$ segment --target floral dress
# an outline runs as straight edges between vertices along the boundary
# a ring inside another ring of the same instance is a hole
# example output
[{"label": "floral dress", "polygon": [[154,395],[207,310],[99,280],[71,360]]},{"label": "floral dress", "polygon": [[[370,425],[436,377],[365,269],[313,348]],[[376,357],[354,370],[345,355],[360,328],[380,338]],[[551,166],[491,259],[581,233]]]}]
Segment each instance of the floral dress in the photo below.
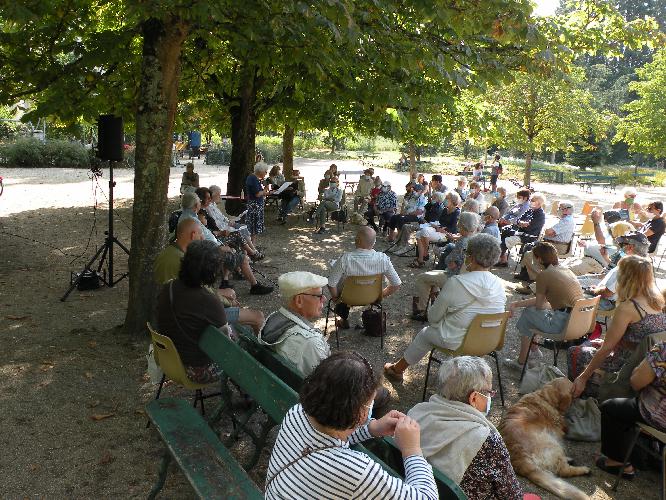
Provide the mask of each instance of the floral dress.
[{"label": "floral dress", "polygon": [[264,232],[264,196],[256,196],[263,188],[261,182],[257,176],[251,173],[246,180],[247,211],[246,218],[246,224],[251,235],[260,234]]}]

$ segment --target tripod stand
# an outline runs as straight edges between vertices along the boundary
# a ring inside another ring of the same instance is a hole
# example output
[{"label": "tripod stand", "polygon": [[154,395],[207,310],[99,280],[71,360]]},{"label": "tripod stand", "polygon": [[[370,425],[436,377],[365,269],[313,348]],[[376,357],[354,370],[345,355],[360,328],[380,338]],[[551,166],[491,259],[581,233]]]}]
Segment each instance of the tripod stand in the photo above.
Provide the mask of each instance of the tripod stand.
[{"label": "tripod stand", "polygon": [[109,194],[108,198],[109,202],[108,215],[108,231],[104,231],[106,236],[103,244],[97,250],[93,257],[88,262],[80,273],[73,279],[69,288],[60,300],[64,302],[72,291],[77,287],[84,274],[93,272],[92,268],[95,262],[99,259],[97,270],[98,276],[104,265],[106,260],[107,267],[100,279],[107,287],[112,287],[127,276],[129,273],[124,273],[114,280],[113,267],[114,258],[113,247],[114,244],[118,245],[128,256],[130,251],[114,236],[113,205],[114,201],[113,194],[115,183],[113,179],[113,161],[109,161]]}]

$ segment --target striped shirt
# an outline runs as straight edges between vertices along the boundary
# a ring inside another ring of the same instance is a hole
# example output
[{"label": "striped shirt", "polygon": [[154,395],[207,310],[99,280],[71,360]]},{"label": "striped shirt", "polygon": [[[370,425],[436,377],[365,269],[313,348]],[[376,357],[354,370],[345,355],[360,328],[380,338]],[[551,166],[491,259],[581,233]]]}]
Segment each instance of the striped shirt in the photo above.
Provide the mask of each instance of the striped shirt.
[{"label": "striped shirt", "polygon": [[[405,481],[390,475],[368,456],[363,453],[349,449],[349,446],[372,438],[366,425],[356,430],[346,442],[322,433],[313,428],[301,405],[297,404],[289,410],[282,423],[269,462],[265,499],[311,499],[315,498],[338,499],[374,498],[389,499],[437,499],[438,493],[431,467],[421,455],[413,455],[404,459]],[[333,448],[313,452],[300,459],[305,448],[317,449],[329,446]]]},{"label": "striped shirt", "polygon": [[362,249],[358,248],[351,252],[344,253],[335,263],[328,279],[328,285],[332,288],[337,287],[346,277],[353,276],[371,276],[379,274],[386,276],[390,284],[394,286],[398,286],[402,283],[398,274],[395,270],[389,257],[385,253],[377,252],[372,249]]}]

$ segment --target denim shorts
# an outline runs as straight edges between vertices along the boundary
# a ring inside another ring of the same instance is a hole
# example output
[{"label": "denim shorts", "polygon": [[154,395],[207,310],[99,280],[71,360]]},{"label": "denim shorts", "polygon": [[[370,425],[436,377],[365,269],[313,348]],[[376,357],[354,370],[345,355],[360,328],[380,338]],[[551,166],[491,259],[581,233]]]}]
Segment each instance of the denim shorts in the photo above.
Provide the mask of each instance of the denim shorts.
[{"label": "denim shorts", "polygon": [[240,308],[238,307],[227,307],[226,309],[225,307],[225,312],[226,318],[229,323],[237,322],[239,318]]}]

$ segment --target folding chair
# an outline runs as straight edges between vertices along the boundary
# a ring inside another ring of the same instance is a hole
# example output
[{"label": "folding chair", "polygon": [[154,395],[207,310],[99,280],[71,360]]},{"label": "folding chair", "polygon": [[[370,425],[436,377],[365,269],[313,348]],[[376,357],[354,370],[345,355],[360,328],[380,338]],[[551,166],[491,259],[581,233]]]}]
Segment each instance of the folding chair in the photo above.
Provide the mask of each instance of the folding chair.
[{"label": "folding chair", "polygon": [[612,491],[616,491],[625,468],[630,462],[631,455],[636,444],[639,444],[638,439],[641,433],[659,441],[661,444],[661,455],[656,454],[653,450],[645,449],[650,454],[661,459],[662,464],[661,485],[661,500],[666,499],[666,473],[664,469],[666,466],[666,433],[658,430],[646,424],[641,423],[637,423],[635,433],[633,439],[625,457],[623,465],[620,469],[617,477],[612,487]]},{"label": "folding chair", "polygon": [[615,308],[608,310],[598,310],[597,312],[597,316],[601,321],[600,322],[605,328],[607,332],[608,327],[608,323],[610,319],[614,316],[615,310]]},{"label": "folding chair", "polygon": [[[155,396],[155,400],[159,399],[164,384],[167,378],[173,381],[187,389],[195,391],[195,397],[192,405],[196,408],[198,403],[201,402],[201,410],[202,416],[205,412],[204,403],[204,399],[211,397],[220,395],[220,392],[204,395],[202,389],[218,383],[217,381],[207,384],[201,384],[191,381],[188,377],[184,366],[177,350],[173,342],[170,338],[156,332],[153,328],[150,323],[147,323],[153,345],[155,361],[163,372],[161,380]],[[149,421],[145,427],[149,427],[150,423]]]},{"label": "folding chair", "polygon": [[[557,367],[557,359],[560,351],[569,347],[575,341],[587,335],[594,327],[598,305],[600,297],[596,297],[580,299],[576,302],[571,311],[569,319],[563,331],[564,335],[562,339],[558,340],[549,340],[547,334],[537,329],[531,329],[532,335],[527,356],[521,372],[520,382],[523,379],[528,363],[532,345],[536,345],[553,350],[553,365]],[[541,336],[546,337],[546,341],[540,343],[534,340],[536,336]]]},{"label": "folding chair", "polygon": [[[382,304],[383,278],[382,274],[367,276],[349,276],[344,279],[338,302],[343,303],[350,307],[361,306],[367,306],[376,307],[380,312],[381,321],[380,340],[382,350],[383,348],[385,331],[384,331],[383,308]],[[334,302],[331,298],[328,302],[325,326],[326,333],[331,310],[334,314],[334,319],[336,319],[335,308]],[[335,327],[336,343],[336,347],[339,348],[339,333],[336,321]]]},{"label": "folding chair", "polygon": [[483,356],[488,355],[494,358],[496,362],[498,384],[502,405],[504,405],[504,400],[499,361],[497,352],[503,348],[509,312],[491,314],[479,314],[473,319],[468,328],[462,343],[458,349],[454,350],[439,348],[432,349],[429,356],[423,391],[422,400],[425,401],[431,365],[433,362],[441,365],[442,361],[435,356],[435,350],[451,356],[461,356],[465,355],[476,356]]}]

